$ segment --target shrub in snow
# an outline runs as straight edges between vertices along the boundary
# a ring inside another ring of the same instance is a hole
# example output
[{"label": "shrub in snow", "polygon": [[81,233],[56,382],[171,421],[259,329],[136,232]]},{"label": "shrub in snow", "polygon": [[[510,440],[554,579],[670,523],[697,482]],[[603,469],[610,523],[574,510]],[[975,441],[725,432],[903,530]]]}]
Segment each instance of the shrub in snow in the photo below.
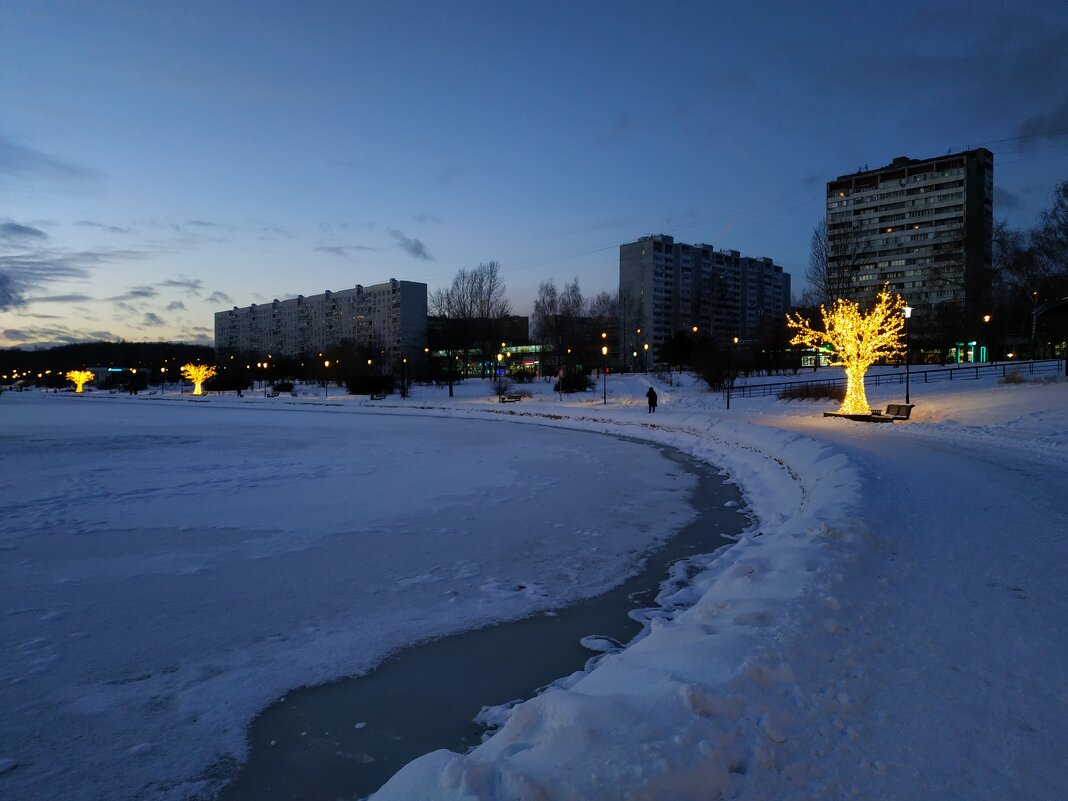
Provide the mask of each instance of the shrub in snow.
[{"label": "shrub in snow", "polygon": [[595,384],[594,380],[588,374],[579,372],[567,373],[554,384],[554,391],[565,393],[585,392],[591,390]]},{"label": "shrub in snow", "polygon": [[841,402],[845,399],[845,387],[832,385],[803,385],[794,387],[788,387],[779,392],[778,397],[782,400],[819,400],[826,399]]}]

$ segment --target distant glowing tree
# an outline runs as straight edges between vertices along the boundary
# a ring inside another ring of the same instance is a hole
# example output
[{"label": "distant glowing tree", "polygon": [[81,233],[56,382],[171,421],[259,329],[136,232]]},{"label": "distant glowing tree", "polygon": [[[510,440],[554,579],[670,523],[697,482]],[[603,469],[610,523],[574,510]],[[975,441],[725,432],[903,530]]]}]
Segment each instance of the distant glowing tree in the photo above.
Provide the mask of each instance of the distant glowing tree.
[{"label": "distant glowing tree", "polygon": [[215,375],[216,371],[215,367],[211,366],[188,363],[181,367],[181,375],[194,384],[194,395],[203,395],[202,385],[205,381]]},{"label": "distant glowing tree", "polygon": [[837,299],[829,311],[822,305],[823,330],[816,330],[799,314],[787,317],[787,324],[797,332],[790,343],[817,348],[828,344],[833,350],[831,365],[844,365],[847,379],[846,395],[839,414],[870,414],[870,409],[865,394],[864,377],[868,368],[881,358],[891,358],[905,352],[902,341],[904,300],[898,295],[890,293],[887,285],[878,294],[873,310],[867,314],[862,313],[857,304],[844,299]]},{"label": "distant glowing tree", "polygon": [[76,386],[76,393],[83,393],[83,386],[94,378],[94,374],[86,370],[69,371],[65,376],[67,380],[74,382]]}]

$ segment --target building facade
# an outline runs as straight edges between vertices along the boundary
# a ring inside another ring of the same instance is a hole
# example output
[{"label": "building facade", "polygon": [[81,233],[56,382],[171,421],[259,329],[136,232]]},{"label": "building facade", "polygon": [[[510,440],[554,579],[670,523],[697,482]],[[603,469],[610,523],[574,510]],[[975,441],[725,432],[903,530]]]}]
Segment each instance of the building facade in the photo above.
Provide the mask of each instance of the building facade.
[{"label": "building facade", "polygon": [[972,323],[989,311],[991,284],[991,248],[993,225],[993,153],[982,148],[956,154],[922,160],[900,157],[883,167],[840,176],[827,184],[827,270],[829,295],[870,304],[881,287],[887,284],[927,318],[938,308],[954,310]]},{"label": "building facade", "polygon": [[716,250],[708,244],[691,245],[674,241],[672,236],[660,234],[642,237],[635,242],[620,245],[619,297],[620,346],[623,353],[641,352],[648,343],[651,361],[657,361],[665,344],[678,332],[698,330],[721,342],[758,337],[765,319],[780,319],[790,310],[791,276],[770,259],[743,256],[736,250]]},{"label": "building facade", "polygon": [[323,352],[332,346],[350,344],[382,353],[389,365],[406,357],[421,356],[427,344],[427,284],[391,279],[385,283],[368,286],[357,285],[353,288],[261,304],[215,313],[215,345],[217,353],[277,355],[290,358]]}]

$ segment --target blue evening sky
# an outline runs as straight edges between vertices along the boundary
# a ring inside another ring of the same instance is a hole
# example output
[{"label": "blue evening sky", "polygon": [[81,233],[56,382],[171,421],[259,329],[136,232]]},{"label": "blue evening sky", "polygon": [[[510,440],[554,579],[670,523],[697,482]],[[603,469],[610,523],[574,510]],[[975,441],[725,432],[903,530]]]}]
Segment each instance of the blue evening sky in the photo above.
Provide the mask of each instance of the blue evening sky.
[{"label": "blue evening sky", "polygon": [[578,278],[587,295],[617,286],[619,244],[653,232],[772,258],[793,274],[799,295],[813,227],[823,215],[825,181],[903,155],[923,158],[980,145],[995,151],[996,218],[1029,227],[1068,171],[1068,5],[1062,2],[731,3],[711,2],[53,2],[4,0],[0,13],[0,347],[96,338],[211,340],[215,310],[397,278],[443,286],[460,267],[498,259],[516,312],[528,314],[539,281]]}]

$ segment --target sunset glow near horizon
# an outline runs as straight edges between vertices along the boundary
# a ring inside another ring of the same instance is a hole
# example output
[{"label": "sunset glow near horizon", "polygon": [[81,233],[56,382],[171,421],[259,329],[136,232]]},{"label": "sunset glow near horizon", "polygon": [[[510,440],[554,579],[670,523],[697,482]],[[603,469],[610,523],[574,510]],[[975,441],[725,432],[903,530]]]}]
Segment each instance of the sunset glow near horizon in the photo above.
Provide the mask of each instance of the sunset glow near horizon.
[{"label": "sunset glow near horizon", "polygon": [[808,6],[614,3],[365,3],[40,3],[12,0],[2,11],[0,97],[0,347],[26,347],[92,339],[177,340],[211,345],[215,311],[397,278],[443,286],[459,268],[499,260],[515,313],[529,314],[539,281],[578,279],[586,294],[617,288],[619,245],[653,232],[773,259],[794,276],[795,295],[801,292],[813,226],[823,217],[825,182],[863,167],[982,146],[994,151],[995,219],[1030,227],[1068,172],[1068,7],[1057,2],[939,4],[904,2],[884,9],[843,2]]}]

